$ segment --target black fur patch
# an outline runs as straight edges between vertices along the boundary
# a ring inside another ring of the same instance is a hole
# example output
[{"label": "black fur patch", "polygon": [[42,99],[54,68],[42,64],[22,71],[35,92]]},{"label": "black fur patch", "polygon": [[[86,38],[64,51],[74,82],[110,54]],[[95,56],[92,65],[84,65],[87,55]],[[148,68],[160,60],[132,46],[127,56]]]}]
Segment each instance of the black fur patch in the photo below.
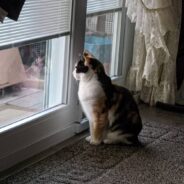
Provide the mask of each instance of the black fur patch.
[{"label": "black fur patch", "polygon": [[86,67],[84,64],[84,61],[80,60],[75,68],[76,68],[76,73],[86,73],[88,70],[89,69],[87,65]]},{"label": "black fur patch", "polygon": [[142,128],[142,123],[138,108],[136,103],[133,97],[130,92],[126,88],[114,85],[114,91],[113,93],[117,95],[122,95],[122,99],[121,100],[117,102],[117,99],[111,102],[114,104],[118,102],[118,106],[115,113],[117,116],[118,117],[114,122],[111,127],[110,127],[112,131],[121,130],[122,130],[122,134],[127,133],[132,133],[135,137],[138,135]]}]

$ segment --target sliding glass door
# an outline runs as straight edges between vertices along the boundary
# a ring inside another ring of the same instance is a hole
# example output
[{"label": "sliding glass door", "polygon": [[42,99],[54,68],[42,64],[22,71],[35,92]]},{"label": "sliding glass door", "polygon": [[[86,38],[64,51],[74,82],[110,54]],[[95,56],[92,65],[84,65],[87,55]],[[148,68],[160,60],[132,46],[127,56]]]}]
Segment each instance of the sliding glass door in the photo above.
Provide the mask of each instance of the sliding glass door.
[{"label": "sliding glass door", "polygon": [[0,28],[1,35],[0,36],[0,63],[2,72],[0,74],[0,89],[1,93],[0,100],[0,112],[1,116],[0,121],[0,128],[7,127],[9,125],[26,118],[32,116],[34,120],[34,115],[42,112],[56,106],[67,105],[68,82],[69,80],[68,76],[69,70],[69,59],[70,51],[69,53],[71,27],[72,5],[72,0],[53,1],[49,0],[40,1],[28,0],[25,3],[18,22],[6,19]]},{"label": "sliding glass door", "polygon": [[75,135],[75,122],[80,121],[82,114],[77,98],[77,84],[72,75],[74,64],[78,59],[79,53],[83,52],[85,29],[85,20],[86,2],[82,0],[75,1],[69,0],[44,0],[40,1],[28,0],[25,3],[18,22],[13,22],[7,18],[0,27],[0,71],[0,144],[1,149],[0,154],[0,171],[9,167],[43,150],[68,138]]}]

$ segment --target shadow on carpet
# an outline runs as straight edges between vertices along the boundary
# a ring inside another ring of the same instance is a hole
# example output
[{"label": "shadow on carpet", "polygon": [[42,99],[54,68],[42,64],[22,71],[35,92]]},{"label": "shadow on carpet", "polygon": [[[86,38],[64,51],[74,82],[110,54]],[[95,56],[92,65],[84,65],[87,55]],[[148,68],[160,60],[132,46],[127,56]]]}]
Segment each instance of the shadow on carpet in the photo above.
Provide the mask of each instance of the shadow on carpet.
[{"label": "shadow on carpet", "polygon": [[161,125],[154,123],[145,123],[139,138],[143,145],[142,147],[111,145],[91,146],[83,139],[72,145],[62,149],[56,153],[43,160],[0,182],[3,184],[38,184],[80,184],[84,183],[95,184],[119,184],[117,183],[126,184],[184,184],[184,129],[171,126]]}]

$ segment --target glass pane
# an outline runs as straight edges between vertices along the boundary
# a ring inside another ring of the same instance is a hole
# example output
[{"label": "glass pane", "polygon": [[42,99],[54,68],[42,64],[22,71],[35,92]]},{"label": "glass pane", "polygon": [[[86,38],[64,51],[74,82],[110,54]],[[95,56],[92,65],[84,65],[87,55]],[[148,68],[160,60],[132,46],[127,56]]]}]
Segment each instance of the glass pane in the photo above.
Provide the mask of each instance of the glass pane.
[{"label": "glass pane", "polygon": [[[35,114],[57,105],[62,104],[66,104],[66,95],[67,89],[66,82],[66,78],[68,54],[69,37],[62,37],[54,39],[28,45],[17,48],[13,48],[0,51],[0,118],[0,127],[2,127],[19,120]],[[65,64],[65,67],[62,66]]]},{"label": "glass pane", "polygon": [[106,73],[110,75],[110,76],[114,76],[118,75],[118,57],[117,57],[119,53],[118,54],[119,49],[117,49],[118,41],[117,37],[119,36],[118,31],[120,27],[120,25],[118,28],[118,22],[119,22],[121,18],[121,14],[117,12],[112,12],[114,13],[108,13],[100,15],[91,16],[87,17],[86,24],[85,46],[85,49],[91,53],[98,59],[102,62],[106,71]]}]

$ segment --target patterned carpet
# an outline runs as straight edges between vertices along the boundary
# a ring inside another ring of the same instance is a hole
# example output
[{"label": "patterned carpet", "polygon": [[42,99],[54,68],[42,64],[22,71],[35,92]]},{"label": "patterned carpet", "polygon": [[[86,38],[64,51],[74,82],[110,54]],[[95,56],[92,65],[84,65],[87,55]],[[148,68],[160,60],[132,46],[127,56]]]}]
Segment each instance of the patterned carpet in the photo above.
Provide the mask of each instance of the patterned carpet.
[{"label": "patterned carpet", "polygon": [[144,110],[141,109],[144,123],[144,127],[139,137],[139,138],[143,145],[139,147],[115,145],[111,145],[91,146],[83,139],[72,145],[64,148],[58,151],[54,154],[39,162],[0,182],[3,184],[78,184],[86,183],[93,184],[169,184],[184,184],[184,114],[169,113],[156,110],[150,110],[145,108]]}]

